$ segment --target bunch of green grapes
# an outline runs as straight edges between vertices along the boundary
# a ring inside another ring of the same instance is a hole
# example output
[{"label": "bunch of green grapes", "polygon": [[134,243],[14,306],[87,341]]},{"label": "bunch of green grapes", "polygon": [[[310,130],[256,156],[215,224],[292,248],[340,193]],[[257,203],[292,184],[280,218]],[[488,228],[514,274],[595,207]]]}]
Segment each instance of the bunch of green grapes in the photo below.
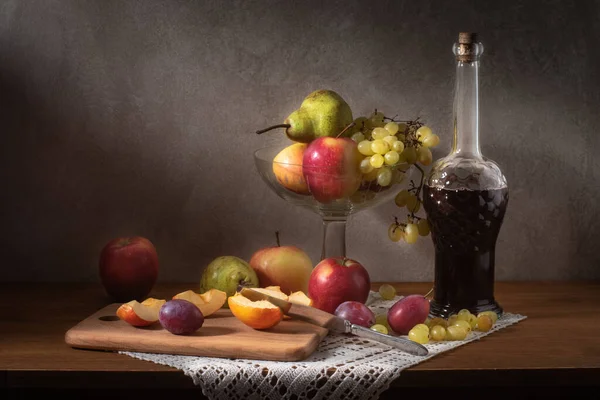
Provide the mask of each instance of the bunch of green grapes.
[{"label": "bunch of green grapes", "polygon": [[428,318],[424,323],[415,325],[408,333],[409,339],[418,343],[423,344],[429,343],[430,340],[437,341],[458,341],[466,339],[472,331],[486,332],[490,331],[498,319],[498,315],[492,311],[487,311],[481,312],[476,316],[466,309],[462,309],[456,314],[451,315],[448,319],[437,317],[430,319]]},{"label": "bunch of green grapes", "polygon": [[395,217],[388,229],[388,236],[390,240],[397,242],[404,240],[406,243],[413,244],[417,241],[419,236],[428,236],[430,232],[430,228],[427,219],[416,215],[420,209],[422,201],[420,195],[420,190],[422,186],[416,187],[412,181],[410,189],[401,191],[396,195],[395,202],[398,207],[407,208],[408,212],[405,222],[401,222]]},{"label": "bunch of green grapes", "polygon": [[422,199],[421,195],[425,174],[422,167],[432,164],[433,158],[430,148],[437,146],[440,140],[438,135],[434,134],[430,128],[422,123],[418,118],[413,121],[401,121],[387,117],[381,112],[376,110],[369,118],[361,117],[355,119],[351,138],[357,143],[359,151],[363,157],[360,166],[364,182],[372,182],[381,188],[387,187],[394,183],[399,183],[404,178],[404,174],[411,166],[415,166],[421,173],[421,180],[418,186],[411,180],[409,189],[400,191],[395,198],[395,202],[398,207],[406,208],[408,212],[406,220],[401,222],[395,217],[393,222],[388,229],[388,237],[395,242],[404,241],[411,244],[416,242],[419,236],[427,236],[430,230],[426,219],[417,215],[421,207]]},{"label": "bunch of green grapes", "polygon": [[[400,181],[410,164],[405,156],[405,132],[408,125],[391,120],[387,123],[383,113],[376,111],[369,118],[361,117],[354,120],[354,132],[351,137],[357,144],[359,152],[363,157],[360,166],[363,177],[363,182],[371,182],[383,188],[390,186],[395,180]],[[410,158],[411,164],[416,161]]]},{"label": "bunch of green grapes", "polygon": [[[417,324],[410,329],[407,336],[411,340],[421,344],[426,344],[432,341],[459,341],[467,339],[471,332],[487,332],[491,330],[498,320],[498,315],[492,311],[483,311],[476,315],[472,314],[469,310],[464,309],[446,319],[440,317],[428,318],[423,323]],[[389,334],[392,330],[388,322],[387,312],[376,315],[375,323],[371,329],[384,334]]]}]

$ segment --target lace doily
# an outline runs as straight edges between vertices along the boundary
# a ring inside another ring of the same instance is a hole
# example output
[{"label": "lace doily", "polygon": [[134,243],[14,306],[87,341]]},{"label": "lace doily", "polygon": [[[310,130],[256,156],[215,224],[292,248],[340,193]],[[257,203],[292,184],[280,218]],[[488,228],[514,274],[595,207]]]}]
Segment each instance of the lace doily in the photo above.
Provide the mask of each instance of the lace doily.
[{"label": "lace doily", "polygon": [[[444,352],[466,344],[523,320],[526,316],[504,312],[489,332],[471,332],[466,340],[460,341],[431,342],[425,345],[430,352],[426,357],[414,356],[380,343],[357,337],[333,334],[327,335],[313,354],[302,362],[283,362],[186,356],[122,351],[118,353],[179,369],[192,378],[194,383],[200,386],[204,395],[210,399],[218,400],[223,399],[363,399],[376,400],[405,369],[415,365]],[[389,301],[382,300],[377,292],[371,292],[369,307],[377,314],[386,312],[401,296]]]}]

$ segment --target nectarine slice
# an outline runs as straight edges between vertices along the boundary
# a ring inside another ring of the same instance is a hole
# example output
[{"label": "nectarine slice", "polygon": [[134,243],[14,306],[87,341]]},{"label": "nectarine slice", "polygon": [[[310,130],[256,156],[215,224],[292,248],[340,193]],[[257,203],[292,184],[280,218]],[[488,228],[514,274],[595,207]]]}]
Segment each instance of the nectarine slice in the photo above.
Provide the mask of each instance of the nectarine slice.
[{"label": "nectarine slice", "polygon": [[273,297],[287,301],[288,301],[288,295],[287,295],[283,292],[281,290],[279,286],[267,286],[269,287],[261,288],[252,288],[252,290],[260,292]]},{"label": "nectarine slice", "polygon": [[280,308],[265,300],[253,301],[236,292],[236,294],[228,298],[228,304],[231,311],[234,316],[246,325],[250,327],[258,330],[271,328],[279,323],[283,318],[284,314]]},{"label": "nectarine slice", "polygon": [[140,303],[135,300],[122,304],[117,310],[116,314],[119,318],[133,326],[140,327],[148,326],[155,323],[159,320],[159,312],[161,307],[167,301],[162,299],[149,298]]},{"label": "nectarine slice", "polygon": [[281,287],[279,286],[267,286],[263,289],[277,291],[281,293],[285,293],[281,290]]},{"label": "nectarine slice", "polygon": [[[268,286],[264,288],[251,288],[254,290],[282,300],[289,301],[289,297],[282,291],[280,286]],[[284,314],[283,319],[290,319],[289,315],[285,315]]]},{"label": "nectarine slice", "polygon": [[304,292],[300,291],[298,291],[291,293],[288,297],[288,301],[292,303],[308,306],[312,306],[313,302]]},{"label": "nectarine slice", "polygon": [[199,294],[191,290],[186,291],[175,295],[172,299],[179,299],[186,300],[196,305],[200,310],[205,318],[206,317],[216,312],[224,305],[227,298],[226,292],[215,289],[211,289],[203,293]]}]

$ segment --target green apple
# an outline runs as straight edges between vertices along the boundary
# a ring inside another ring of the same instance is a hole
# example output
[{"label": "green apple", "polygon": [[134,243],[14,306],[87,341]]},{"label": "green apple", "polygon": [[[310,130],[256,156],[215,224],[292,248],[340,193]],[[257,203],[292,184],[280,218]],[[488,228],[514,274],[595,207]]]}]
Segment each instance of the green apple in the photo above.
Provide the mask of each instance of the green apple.
[{"label": "green apple", "polygon": [[[216,258],[207,266],[203,272],[200,283],[200,291],[205,292],[211,289],[217,289],[226,293],[228,297],[234,295],[237,291],[239,286],[252,287],[258,287],[259,281],[256,273],[247,262],[235,256],[221,256]],[[227,302],[225,302],[224,307],[228,307]]]}]

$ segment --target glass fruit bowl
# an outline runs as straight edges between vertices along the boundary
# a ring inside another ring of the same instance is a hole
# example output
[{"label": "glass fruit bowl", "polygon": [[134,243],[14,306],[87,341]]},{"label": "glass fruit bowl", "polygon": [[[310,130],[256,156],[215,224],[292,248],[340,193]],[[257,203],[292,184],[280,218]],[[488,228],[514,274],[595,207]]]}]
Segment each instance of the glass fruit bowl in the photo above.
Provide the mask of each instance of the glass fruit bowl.
[{"label": "glass fruit bowl", "polygon": [[[302,152],[306,148],[305,144],[298,143],[291,146],[287,144],[270,146],[255,150],[254,157],[256,169],[269,188],[279,197],[294,205],[310,210],[322,218],[323,226],[323,234],[321,258],[346,256],[345,234],[346,230],[346,222],[349,216],[365,209],[377,206],[393,198],[408,181],[413,170],[409,164],[385,165],[367,174],[363,174],[356,168],[338,168],[332,173],[323,173],[324,168],[302,166],[302,162],[290,162],[291,159],[302,160],[301,156],[294,157],[294,152]],[[287,152],[286,157],[281,157],[285,149]]]}]

